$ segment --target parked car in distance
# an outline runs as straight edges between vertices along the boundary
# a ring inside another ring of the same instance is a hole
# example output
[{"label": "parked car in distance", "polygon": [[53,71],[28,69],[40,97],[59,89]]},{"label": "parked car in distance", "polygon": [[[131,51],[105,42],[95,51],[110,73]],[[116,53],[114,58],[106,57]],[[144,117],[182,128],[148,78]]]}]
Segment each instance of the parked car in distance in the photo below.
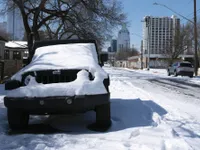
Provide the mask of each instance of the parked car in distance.
[{"label": "parked car in distance", "polygon": [[193,65],[189,62],[175,62],[175,63],[168,67],[167,73],[168,71],[168,76],[172,75],[176,76],[175,77],[179,75],[184,76],[188,76],[192,78],[194,73],[194,69]]}]

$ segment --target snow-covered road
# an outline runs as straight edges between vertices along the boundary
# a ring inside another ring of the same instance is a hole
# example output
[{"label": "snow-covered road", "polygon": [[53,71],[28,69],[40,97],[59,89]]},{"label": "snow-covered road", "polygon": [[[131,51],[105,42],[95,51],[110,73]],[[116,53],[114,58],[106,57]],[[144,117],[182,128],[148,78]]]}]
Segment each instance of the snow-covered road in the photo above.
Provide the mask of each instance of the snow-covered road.
[{"label": "snow-covered road", "polygon": [[[3,104],[3,97],[5,93],[1,84],[0,91],[1,98],[0,105],[0,149],[36,149],[40,150],[57,149],[78,150],[87,149],[92,150],[96,149],[101,150],[107,150],[111,149],[118,150],[138,150],[142,149],[146,150],[150,149],[167,150],[177,150],[200,149],[200,82],[186,77],[181,77],[177,78],[173,77],[168,77],[164,74],[158,75],[141,71],[136,71],[125,69],[105,67],[105,70],[110,74],[111,80],[110,90],[111,94],[111,103],[112,127],[105,133],[101,133],[90,131],[86,128],[87,125],[95,121],[95,112],[90,112],[81,115],[67,116],[31,117],[31,129],[29,133],[14,134],[10,131],[9,133],[6,115],[6,109]],[[37,132],[37,134],[33,134],[33,132]]]}]

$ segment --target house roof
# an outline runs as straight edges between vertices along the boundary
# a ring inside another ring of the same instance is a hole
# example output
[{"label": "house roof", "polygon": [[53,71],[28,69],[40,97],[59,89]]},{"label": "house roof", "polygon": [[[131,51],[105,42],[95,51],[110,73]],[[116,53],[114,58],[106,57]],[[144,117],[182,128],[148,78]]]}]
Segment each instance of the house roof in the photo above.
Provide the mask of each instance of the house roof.
[{"label": "house roof", "polygon": [[0,37],[0,41],[8,42],[7,41],[9,40],[7,40],[1,36]]},{"label": "house roof", "polygon": [[25,41],[9,41],[5,43],[5,47],[7,48],[14,49],[27,49],[28,47],[27,46],[27,42]]},{"label": "house roof", "polygon": [[136,56],[128,57],[128,60],[134,60],[142,57],[140,56],[142,55],[138,55]]}]

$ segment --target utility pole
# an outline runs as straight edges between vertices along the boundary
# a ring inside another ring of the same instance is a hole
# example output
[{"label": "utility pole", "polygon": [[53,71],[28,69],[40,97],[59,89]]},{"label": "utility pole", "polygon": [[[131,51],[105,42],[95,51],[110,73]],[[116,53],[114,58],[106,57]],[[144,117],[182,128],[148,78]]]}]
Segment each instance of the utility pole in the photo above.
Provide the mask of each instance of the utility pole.
[{"label": "utility pole", "polygon": [[196,0],[194,0],[194,35],[195,49],[195,65],[194,63],[195,69],[194,67],[195,71],[195,76],[199,75],[198,74],[198,71],[199,63],[197,49],[198,40],[197,37],[198,39],[197,30],[197,23],[196,8]]},{"label": "utility pole", "polygon": [[148,31],[147,34],[148,38],[147,39],[147,43],[148,57],[147,66],[147,70],[150,70],[150,17],[149,16],[145,18],[146,26]]},{"label": "utility pole", "polygon": [[143,69],[143,39],[141,42],[141,69]]}]

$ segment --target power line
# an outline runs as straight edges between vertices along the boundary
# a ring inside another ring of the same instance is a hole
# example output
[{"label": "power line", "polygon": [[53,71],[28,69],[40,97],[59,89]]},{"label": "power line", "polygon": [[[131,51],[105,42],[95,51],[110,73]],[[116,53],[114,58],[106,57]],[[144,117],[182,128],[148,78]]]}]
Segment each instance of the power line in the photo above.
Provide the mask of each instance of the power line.
[{"label": "power line", "polygon": [[[191,13],[186,16],[187,17],[188,17],[194,14],[194,12]],[[195,12],[199,12],[200,14],[200,9],[199,9]],[[183,17],[181,20],[180,18],[180,21],[185,20]],[[193,18],[192,17],[192,19],[193,19]]]}]

